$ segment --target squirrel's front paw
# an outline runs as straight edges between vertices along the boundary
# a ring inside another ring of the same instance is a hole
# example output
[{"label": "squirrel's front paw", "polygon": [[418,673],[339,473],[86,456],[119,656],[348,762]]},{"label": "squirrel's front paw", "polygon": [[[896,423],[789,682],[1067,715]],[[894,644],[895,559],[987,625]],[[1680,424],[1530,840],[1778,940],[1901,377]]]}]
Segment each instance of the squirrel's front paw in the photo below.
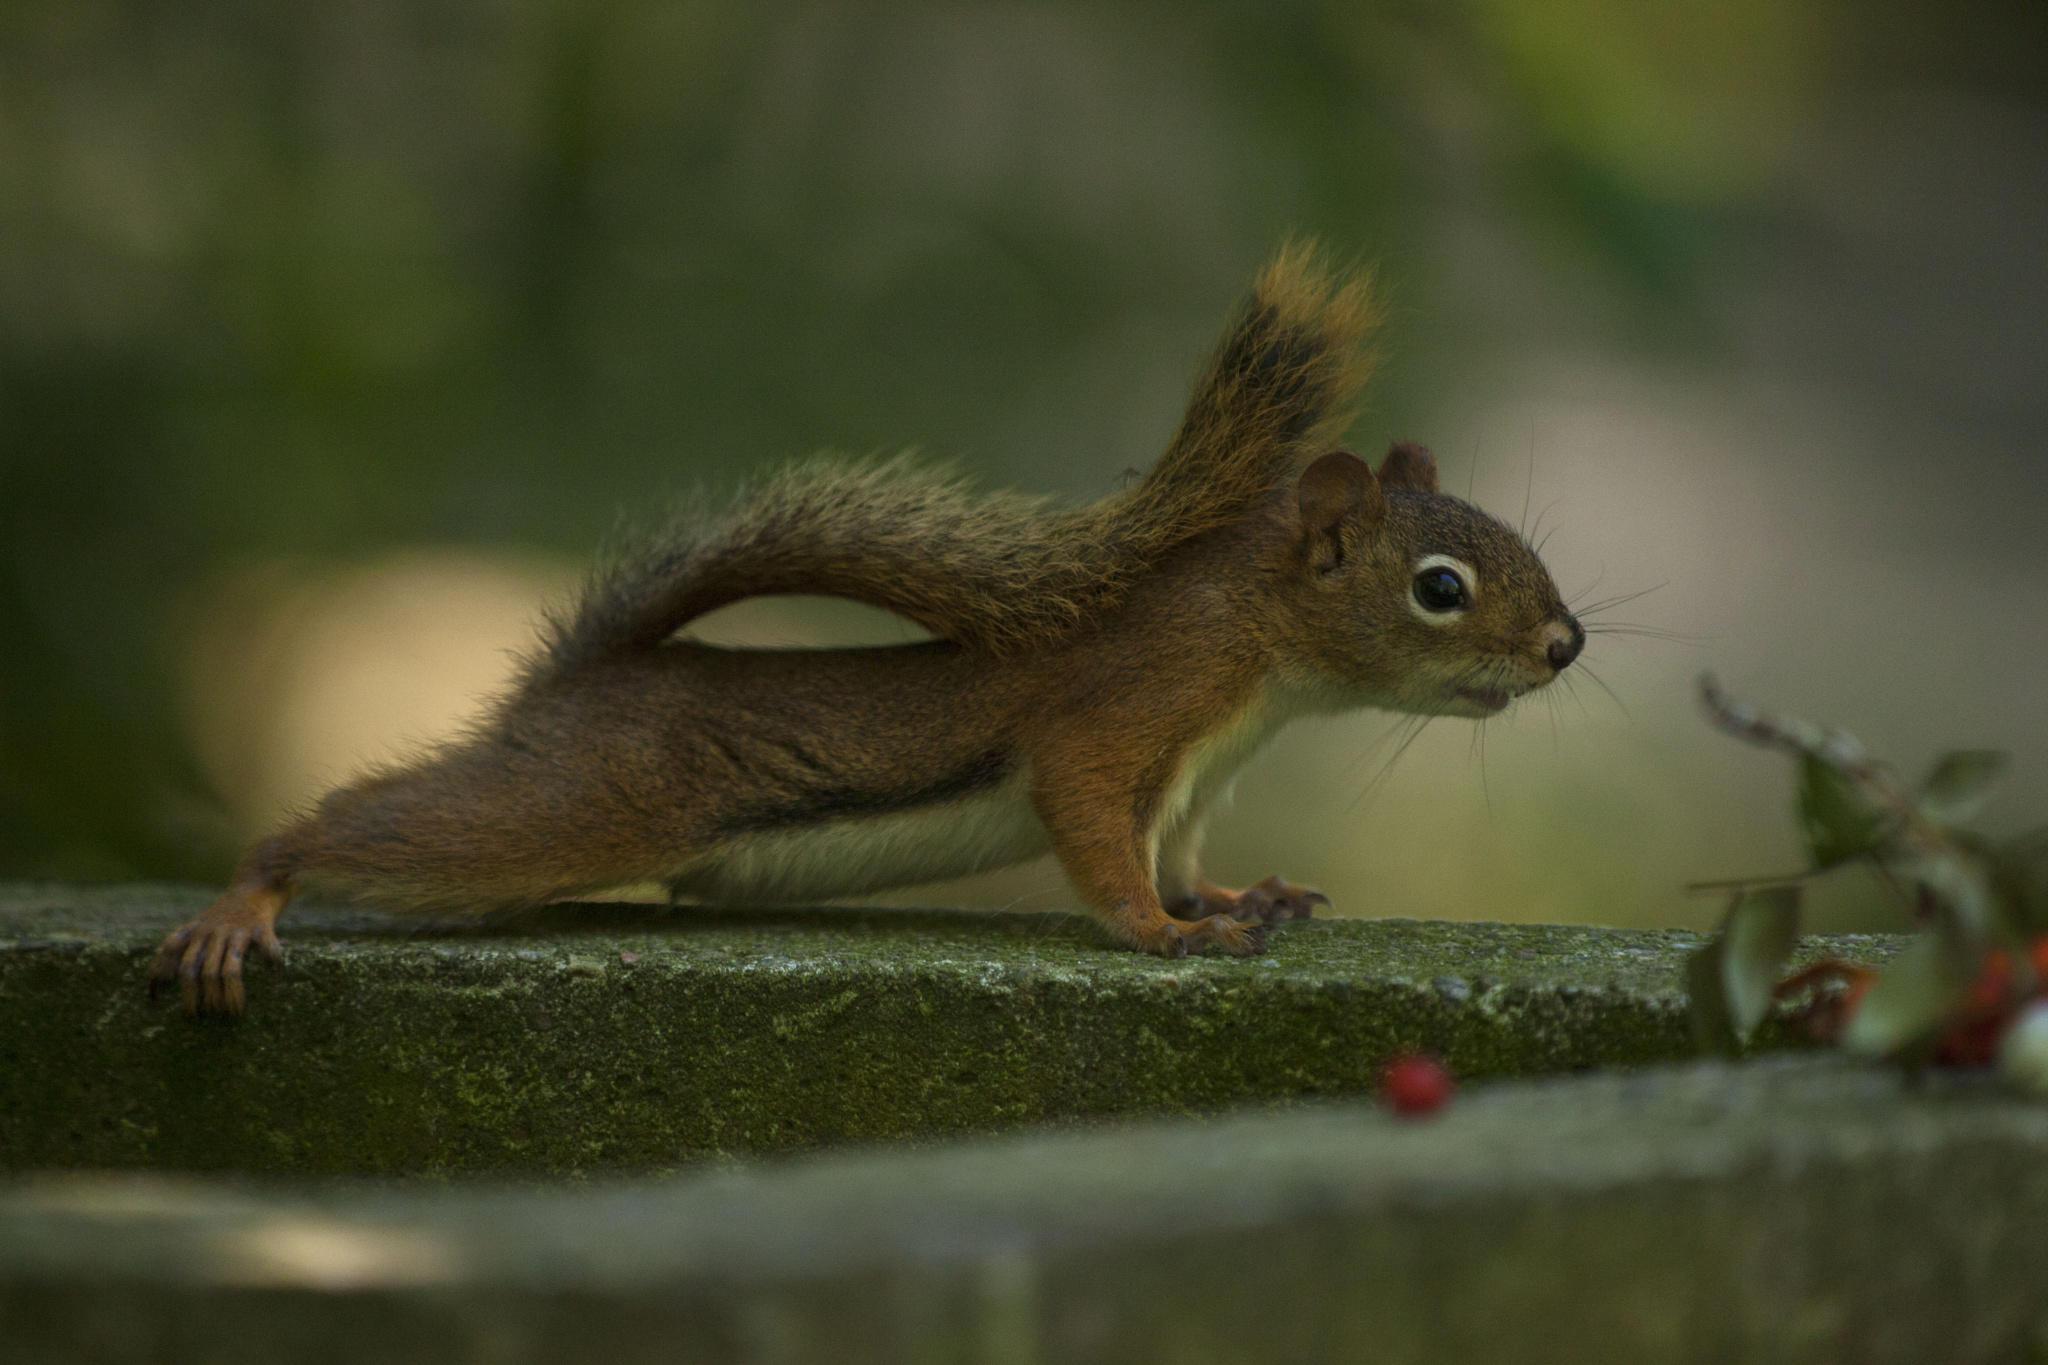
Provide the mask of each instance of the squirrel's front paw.
[{"label": "squirrel's front paw", "polygon": [[1264,922],[1246,922],[1224,913],[1187,923],[1184,930],[1188,943],[1198,951],[1210,946],[1232,956],[1251,956],[1265,952],[1268,929]]},{"label": "squirrel's front paw", "polygon": [[1232,956],[1251,956],[1265,951],[1267,928],[1263,923],[1245,923],[1222,914],[1194,920],[1163,919],[1148,931],[1140,931],[1131,937],[1135,947],[1169,958],[1177,958],[1214,948]]},{"label": "squirrel's front paw", "polygon": [[1186,956],[1190,950],[1190,938],[1183,925],[1170,918],[1158,924],[1124,931],[1131,945],[1142,951],[1172,959]]},{"label": "squirrel's front paw", "polygon": [[1264,923],[1240,921],[1227,914],[1215,914],[1197,919],[1164,918],[1150,930],[1133,934],[1134,947],[1170,958],[1214,949],[1233,956],[1249,956],[1262,953],[1266,946],[1267,927]]}]

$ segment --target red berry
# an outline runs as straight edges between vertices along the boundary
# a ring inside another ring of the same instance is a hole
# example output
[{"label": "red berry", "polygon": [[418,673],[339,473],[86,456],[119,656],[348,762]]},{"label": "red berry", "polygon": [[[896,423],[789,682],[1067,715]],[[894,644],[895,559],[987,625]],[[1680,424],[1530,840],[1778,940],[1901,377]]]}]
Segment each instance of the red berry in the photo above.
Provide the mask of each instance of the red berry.
[{"label": "red berry", "polygon": [[1979,976],[1973,983],[1963,1008],[1970,1014],[1979,1014],[1998,1009],[2005,1004],[2011,985],[2013,966],[2011,956],[2002,949],[1992,948],[1985,954]]},{"label": "red berry", "polygon": [[[1939,1066],[1974,1067],[1990,1064],[1997,1055],[2019,1004],[2013,998],[2014,961],[2009,953],[1997,947],[1986,951],[1979,974],[1936,1045],[1934,1059]],[[2042,962],[2048,961],[2048,934],[2031,941],[2027,957],[2038,973]]]},{"label": "red berry", "polygon": [[1997,1054],[1999,1044],[2010,1020],[2009,1014],[2001,1011],[1972,1018],[1953,1026],[1938,1039],[1933,1060],[1940,1066],[1965,1068],[1985,1066],[1991,1062]]},{"label": "red berry", "polygon": [[1388,1060],[1381,1076],[1381,1093],[1397,1115],[1418,1116],[1431,1114],[1442,1108],[1451,1098],[1455,1084],[1450,1072],[1440,1059],[1426,1052],[1404,1052]]}]

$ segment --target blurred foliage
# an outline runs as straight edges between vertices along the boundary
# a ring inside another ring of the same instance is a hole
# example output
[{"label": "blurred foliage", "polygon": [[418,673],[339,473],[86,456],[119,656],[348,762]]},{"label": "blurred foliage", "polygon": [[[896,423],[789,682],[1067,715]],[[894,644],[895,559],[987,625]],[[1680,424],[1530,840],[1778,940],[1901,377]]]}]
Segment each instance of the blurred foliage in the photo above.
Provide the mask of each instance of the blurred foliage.
[{"label": "blurred foliage", "polygon": [[[2033,1023],[2048,997],[2048,826],[1996,842],[1967,827],[1987,803],[2009,763],[2000,750],[1959,750],[1942,754],[1927,777],[1912,786],[1845,732],[1736,702],[1708,676],[1701,680],[1702,698],[1713,724],[1737,738],[1791,755],[1797,762],[1796,808],[1811,871],[1738,884],[1718,935],[1690,957],[1687,973],[1694,1033],[1706,1050],[1744,1046],[1780,999],[1810,996],[1789,1014],[1816,1037],[1860,1054],[1908,1063],[1981,1066],[1993,1060],[2027,1089],[2048,1094],[2048,1043]],[[1868,864],[1919,932],[1882,970],[1836,962],[1814,964],[1785,976],[1798,934],[1802,889],[1814,877],[1855,861]],[[1810,995],[1823,982],[1843,987],[1837,993]]]},{"label": "blurred foliage", "polygon": [[1375,415],[1394,428],[1487,334],[1448,305],[1430,244],[1459,220],[1492,223],[1612,290],[1606,317],[1634,340],[1713,344],[1695,297],[1702,260],[1770,215],[1762,190],[1786,130],[1838,84],[1893,62],[1996,89],[2039,78],[2030,7],[1789,6],[1753,0],[1695,9],[1604,0],[1169,5],[758,5],[370,0],[342,7],[19,0],[0,11],[0,875],[217,876],[228,853],[218,805],[188,753],[172,666],[181,623],[231,564],[287,552],[340,557],[422,542],[507,544],[583,554],[618,514],[814,447],[921,446],[965,455],[992,479],[1091,494],[1155,453],[1214,323],[1264,254],[1290,230],[1384,262],[1396,299],[1392,368]]}]

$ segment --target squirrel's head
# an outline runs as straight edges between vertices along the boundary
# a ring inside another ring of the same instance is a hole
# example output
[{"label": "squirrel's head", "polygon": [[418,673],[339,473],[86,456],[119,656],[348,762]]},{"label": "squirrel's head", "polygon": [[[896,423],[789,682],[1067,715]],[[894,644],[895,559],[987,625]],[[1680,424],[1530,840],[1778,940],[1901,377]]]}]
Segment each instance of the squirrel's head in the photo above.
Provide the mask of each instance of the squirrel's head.
[{"label": "squirrel's head", "polygon": [[1586,638],[1535,552],[1516,531],[1461,499],[1438,492],[1436,464],[1428,450],[1412,443],[1395,443],[1376,473],[1358,456],[1339,450],[1318,458],[1300,476],[1294,503],[1299,518],[1293,557],[1294,594],[1319,671],[1366,705],[1415,713],[1486,717],[1553,679],[1577,657]]}]

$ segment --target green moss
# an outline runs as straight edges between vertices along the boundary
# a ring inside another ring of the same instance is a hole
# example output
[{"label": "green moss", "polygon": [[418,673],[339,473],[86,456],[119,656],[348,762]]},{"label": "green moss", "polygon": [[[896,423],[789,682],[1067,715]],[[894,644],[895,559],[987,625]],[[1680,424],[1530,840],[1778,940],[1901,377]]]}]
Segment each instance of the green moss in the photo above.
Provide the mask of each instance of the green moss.
[{"label": "green moss", "polygon": [[[195,888],[11,886],[0,892],[0,1162],[13,1167],[92,1165],[307,1172],[534,1173],[663,1168],[711,1158],[859,1141],[925,1139],[1029,1123],[1139,1114],[1181,1114],[1371,1090],[1380,1062],[1397,1047],[1432,1047],[1468,1078],[1638,1064],[1688,1053],[1679,967],[1698,935],[1564,926],[1321,920],[1284,927],[1263,958],[1159,961],[1109,947],[1080,919],[925,911],[740,912],[612,906],[559,907],[515,920],[427,924],[313,909],[287,918],[288,970],[252,967],[249,1015],[239,1022],[193,1021],[144,995],[141,970],[161,933],[205,902]],[[1892,941],[1857,937],[1809,946],[1864,961],[1888,955]]]}]

